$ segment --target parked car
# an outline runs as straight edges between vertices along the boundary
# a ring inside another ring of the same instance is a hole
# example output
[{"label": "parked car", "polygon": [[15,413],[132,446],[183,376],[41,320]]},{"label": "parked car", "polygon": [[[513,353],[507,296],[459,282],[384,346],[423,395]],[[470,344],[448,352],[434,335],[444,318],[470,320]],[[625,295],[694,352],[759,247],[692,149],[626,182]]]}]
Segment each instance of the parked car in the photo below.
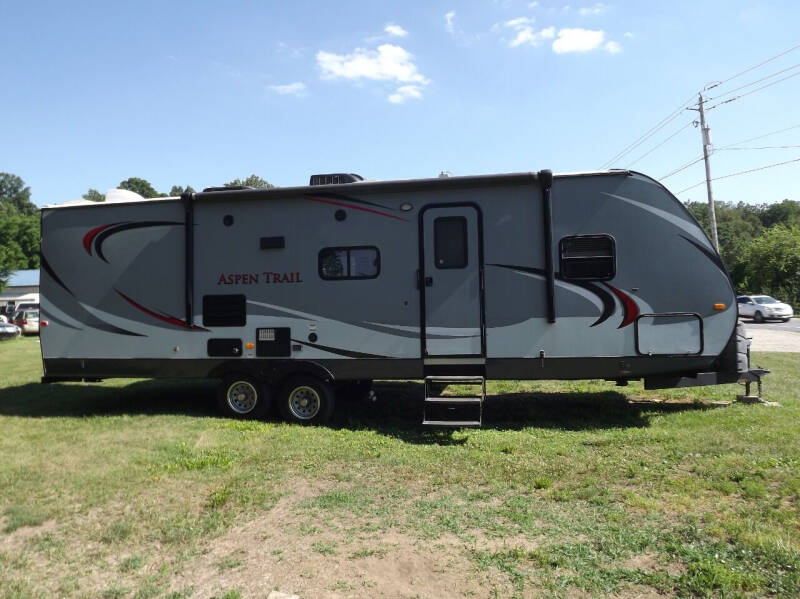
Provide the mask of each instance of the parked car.
[{"label": "parked car", "polygon": [[17,311],[15,318],[15,325],[20,328],[23,334],[39,334],[39,310],[28,309],[30,310]]},{"label": "parked car", "polygon": [[764,295],[737,296],[739,316],[752,318],[756,322],[762,322],[769,319],[778,319],[787,322],[793,315],[793,310],[791,306],[785,303],[781,302],[770,296]]},{"label": "parked car", "polygon": [[0,323],[0,340],[10,339],[18,337],[22,334],[20,328],[13,324],[9,323]]}]

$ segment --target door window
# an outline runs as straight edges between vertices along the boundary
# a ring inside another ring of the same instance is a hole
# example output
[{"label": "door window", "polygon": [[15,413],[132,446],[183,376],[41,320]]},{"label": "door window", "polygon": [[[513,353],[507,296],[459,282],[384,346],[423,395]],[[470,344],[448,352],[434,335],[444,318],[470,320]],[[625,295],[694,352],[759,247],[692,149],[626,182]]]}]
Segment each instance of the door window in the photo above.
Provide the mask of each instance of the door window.
[{"label": "door window", "polygon": [[456,269],[465,268],[468,262],[467,221],[465,217],[457,216],[455,217],[442,217],[434,219],[434,243],[435,265],[437,269]]}]

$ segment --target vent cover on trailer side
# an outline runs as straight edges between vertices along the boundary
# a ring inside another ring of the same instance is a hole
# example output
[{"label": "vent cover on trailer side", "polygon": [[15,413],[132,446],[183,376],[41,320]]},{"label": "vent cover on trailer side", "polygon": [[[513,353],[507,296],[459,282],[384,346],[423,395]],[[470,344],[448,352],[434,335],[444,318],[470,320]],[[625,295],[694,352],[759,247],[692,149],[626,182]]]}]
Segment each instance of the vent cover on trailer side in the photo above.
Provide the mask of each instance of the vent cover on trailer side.
[{"label": "vent cover on trailer side", "polygon": [[246,322],[246,297],[242,294],[232,294],[230,295],[207,295],[203,296],[203,326],[245,326]]}]

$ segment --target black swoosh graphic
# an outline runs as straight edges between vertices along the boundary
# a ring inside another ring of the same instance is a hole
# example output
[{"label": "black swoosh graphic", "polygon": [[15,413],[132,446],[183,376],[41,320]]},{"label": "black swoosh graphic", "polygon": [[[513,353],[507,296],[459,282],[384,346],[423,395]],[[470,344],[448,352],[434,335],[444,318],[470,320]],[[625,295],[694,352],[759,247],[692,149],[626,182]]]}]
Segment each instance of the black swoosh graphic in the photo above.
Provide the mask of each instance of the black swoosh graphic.
[{"label": "black swoosh graphic", "polygon": [[334,348],[313,343],[292,339],[292,343],[297,343],[306,346],[347,357],[356,358],[388,358],[388,356],[371,354],[359,352],[338,348]]},{"label": "black swoosh graphic", "polygon": [[55,272],[49,263],[46,259],[43,253],[40,253],[40,265],[45,271],[54,281],[71,295],[74,297],[74,295],[71,291]]},{"label": "black swoosh graphic", "polygon": [[178,225],[183,225],[183,222],[171,221],[147,221],[145,222],[127,223],[115,226],[105,230],[96,236],[94,243],[95,252],[97,256],[101,258],[104,262],[109,263],[105,257],[102,250],[102,245],[107,238],[114,234],[127,230],[157,226]]},{"label": "black swoosh graphic", "polygon": [[[607,291],[601,287],[592,283],[588,282],[565,281],[558,273],[554,273],[554,279],[575,285],[585,289],[597,295],[603,306],[602,312],[598,319],[590,326],[593,327],[603,323],[614,313],[616,306],[613,296]],[[535,274],[546,278],[546,273],[545,269],[515,265],[495,264],[486,264],[489,266],[494,266]]]},{"label": "black swoosh graphic", "polygon": [[698,243],[692,239],[682,234],[678,235],[694,246],[704,254],[721,270],[725,273],[726,271],[724,264],[721,259],[718,255],[707,248]]}]

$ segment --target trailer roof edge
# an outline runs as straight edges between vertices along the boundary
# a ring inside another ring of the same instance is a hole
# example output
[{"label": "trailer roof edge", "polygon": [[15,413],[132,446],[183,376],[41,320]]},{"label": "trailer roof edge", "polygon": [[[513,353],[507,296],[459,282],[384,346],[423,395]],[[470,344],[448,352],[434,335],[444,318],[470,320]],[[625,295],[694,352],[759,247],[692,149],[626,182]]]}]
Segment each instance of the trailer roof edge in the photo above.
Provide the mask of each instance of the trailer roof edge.
[{"label": "trailer roof edge", "polygon": [[[476,187],[484,187],[529,184],[538,181],[538,172],[520,172],[514,173],[444,177],[380,181],[368,181],[331,185],[280,187],[265,189],[237,189],[203,192],[196,192],[193,198],[197,201],[234,199],[242,200],[249,199],[282,198],[299,197],[324,193],[392,193],[436,189],[466,189]],[[43,206],[39,210],[97,207],[150,202],[181,201],[178,197],[153,198],[127,202],[119,201],[111,203],[97,202],[54,204]],[[627,176],[631,174],[630,170],[616,169],[612,170],[553,173],[554,179],[577,177],[602,176]]]}]

